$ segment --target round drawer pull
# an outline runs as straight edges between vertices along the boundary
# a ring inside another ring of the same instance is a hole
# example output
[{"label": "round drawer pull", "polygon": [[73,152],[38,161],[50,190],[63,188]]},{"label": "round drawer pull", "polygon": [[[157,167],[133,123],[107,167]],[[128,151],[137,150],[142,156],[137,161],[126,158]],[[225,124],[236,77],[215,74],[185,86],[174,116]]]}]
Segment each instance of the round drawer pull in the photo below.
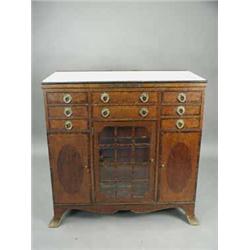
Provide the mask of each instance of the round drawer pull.
[{"label": "round drawer pull", "polygon": [[71,102],[72,100],[72,96],[69,94],[64,94],[63,99],[64,103],[68,103],[67,104]]},{"label": "round drawer pull", "polygon": [[72,114],[72,109],[70,107],[66,107],[64,110],[64,114],[66,117],[70,117]]},{"label": "round drawer pull", "polygon": [[139,113],[142,117],[146,117],[147,116],[149,112],[147,108],[141,108],[139,112]]},{"label": "round drawer pull", "polygon": [[65,125],[64,123],[65,129],[70,130],[73,128],[73,125],[71,121],[65,121]]},{"label": "round drawer pull", "polygon": [[140,98],[141,102],[146,103],[148,102],[149,98],[149,97],[148,93],[144,92],[140,95]]},{"label": "round drawer pull", "polygon": [[184,124],[184,120],[180,119],[179,118],[176,122],[176,126],[179,130],[180,129],[184,128],[185,122]]},{"label": "round drawer pull", "polygon": [[184,93],[179,93],[177,98],[179,102],[183,102],[182,103],[186,102],[186,94]]},{"label": "round drawer pull", "polygon": [[101,101],[104,103],[108,103],[110,99],[109,94],[104,92],[104,93],[101,94]]},{"label": "round drawer pull", "polygon": [[185,107],[183,106],[178,106],[176,111],[179,116],[180,114],[180,116],[184,115],[185,111]]},{"label": "round drawer pull", "polygon": [[101,112],[102,117],[107,118],[110,114],[110,110],[107,108],[103,108]]}]

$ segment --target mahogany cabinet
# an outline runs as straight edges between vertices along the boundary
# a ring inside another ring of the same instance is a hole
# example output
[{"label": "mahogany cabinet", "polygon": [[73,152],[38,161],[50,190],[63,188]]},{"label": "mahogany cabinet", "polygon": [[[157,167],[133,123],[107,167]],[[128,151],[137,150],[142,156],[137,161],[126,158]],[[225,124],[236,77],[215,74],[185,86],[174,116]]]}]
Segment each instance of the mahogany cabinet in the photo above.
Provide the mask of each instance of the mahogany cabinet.
[{"label": "mahogany cabinet", "polygon": [[188,222],[193,225],[197,224],[194,212],[200,148],[206,80],[188,71],[153,71],[103,72],[56,72],[42,82],[44,97],[49,155],[54,209],[54,216],[49,226],[58,227],[63,215],[68,210],[75,209],[101,213],[114,213],[120,210],[129,210],[137,213],[154,211],[170,208],[180,208],[185,212]]}]

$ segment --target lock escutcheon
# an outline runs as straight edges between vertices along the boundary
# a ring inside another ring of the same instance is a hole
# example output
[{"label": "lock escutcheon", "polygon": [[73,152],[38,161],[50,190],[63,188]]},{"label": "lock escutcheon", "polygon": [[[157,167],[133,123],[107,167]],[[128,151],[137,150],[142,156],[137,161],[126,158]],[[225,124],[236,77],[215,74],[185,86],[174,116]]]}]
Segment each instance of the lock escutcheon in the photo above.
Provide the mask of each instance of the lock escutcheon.
[{"label": "lock escutcheon", "polygon": [[72,96],[69,94],[64,94],[63,99],[64,103],[68,103],[67,104],[71,102],[72,100]]},{"label": "lock escutcheon", "polygon": [[104,92],[104,93],[101,94],[101,101],[104,103],[108,103],[110,99],[109,94]]},{"label": "lock escutcheon", "polygon": [[186,102],[186,94],[184,93],[179,93],[177,98],[179,102],[183,102],[182,103]]},{"label": "lock escutcheon", "polygon": [[147,108],[141,108],[139,112],[139,113],[142,117],[146,117],[147,116],[149,112]]},{"label": "lock escutcheon", "polygon": [[66,117],[70,117],[72,114],[72,109],[70,107],[66,107],[64,110],[64,114]]},{"label": "lock escutcheon", "polygon": [[141,102],[146,103],[148,102],[149,98],[149,97],[148,93],[144,92],[140,95],[140,98]]},{"label": "lock escutcheon", "polygon": [[101,113],[102,117],[107,118],[110,114],[110,110],[107,108],[103,108],[101,111]]},{"label": "lock escutcheon", "polygon": [[185,125],[184,120],[180,119],[179,118],[176,122],[176,126],[178,129],[182,129],[184,126]]},{"label": "lock escutcheon", "polygon": [[65,129],[70,130],[73,128],[73,125],[71,121],[65,121],[65,125],[64,123]]},{"label": "lock escutcheon", "polygon": [[181,115],[179,116],[184,115],[185,111],[185,107],[183,106],[178,106],[176,111],[178,115]]}]

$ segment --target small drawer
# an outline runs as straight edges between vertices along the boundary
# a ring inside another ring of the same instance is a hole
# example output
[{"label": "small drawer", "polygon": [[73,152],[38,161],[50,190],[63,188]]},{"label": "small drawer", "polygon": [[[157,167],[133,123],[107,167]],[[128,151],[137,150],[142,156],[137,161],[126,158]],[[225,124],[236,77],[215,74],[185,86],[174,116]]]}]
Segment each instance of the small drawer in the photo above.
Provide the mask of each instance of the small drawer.
[{"label": "small drawer", "polygon": [[93,93],[92,96],[92,102],[95,104],[102,104],[106,105],[111,104],[147,104],[156,103],[157,101],[157,93],[155,92],[142,91],[140,92],[116,92],[102,91],[104,92]]},{"label": "small drawer", "polygon": [[179,130],[186,129],[195,129],[200,128],[200,119],[198,118],[187,118],[183,119],[179,118],[181,119],[165,119],[161,121],[161,126],[163,130],[166,129],[175,129]]},{"label": "small drawer", "polygon": [[181,105],[176,105],[162,106],[161,113],[162,116],[187,116],[192,115],[199,116],[201,111],[201,106],[197,105],[183,105],[179,104]]},{"label": "small drawer", "polygon": [[162,102],[165,103],[201,103],[202,99],[202,93],[198,91],[184,92],[180,91],[176,92],[178,91],[174,92],[164,92],[163,94],[163,98]]},{"label": "small drawer", "polygon": [[88,116],[88,111],[86,106],[50,106],[52,107],[48,107],[48,116],[51,118],[74,118],[78,117],[87,118]]},{"label": "small drawer", "polygon": [[155,119],[157,114],[156,107],[154,106],[108,106],[104,107],[100,106],[95,106],[93,109],[93,118],[96,119],[108,120],[111,119],[118,119],[122,120],[127,119]]},{"label": "small drawer", "polygon": [[86,130],[88,127],[88,121],[86,120],[75,119],[70,120],[56,119],[58,120],[54,119],[53,120],[49,120],[49,129],[54,130],[61,130],[71,132],[77,130]]},{"label": "small drawer", "polygon": [[80,104],[87,103],[87,93],[82,92],[78,93],[74,92],[69,92],[55,93],[50,92],[48,93],[47,94],[47,103],[50,104]]}]

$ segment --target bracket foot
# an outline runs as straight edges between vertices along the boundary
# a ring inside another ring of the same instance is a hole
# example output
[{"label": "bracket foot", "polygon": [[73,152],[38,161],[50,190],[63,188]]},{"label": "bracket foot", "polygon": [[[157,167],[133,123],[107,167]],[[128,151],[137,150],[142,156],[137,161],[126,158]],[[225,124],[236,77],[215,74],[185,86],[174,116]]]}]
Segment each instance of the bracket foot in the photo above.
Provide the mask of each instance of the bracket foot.
[{"label": "bracket foot", "polygon": [[64,213],[68,210],[64,208],[62,208],[54,207],[54,216],[50,222],[48,226],[50,228],[55,228],[59,227],[65,214],[67,213]]},{"label": "bracket foot", "polygon": [[61,218],[52,218],[52,219],[49,224],[48,227],[51,228],[56,228],[60,226],[62,220],[62,216]]},{"label": "bracket foot", "polygon": [[194,216],[189,216],[187,215],[186,217],[189,224],[195,226],[199,225],[199,223],[198,219]]}]

